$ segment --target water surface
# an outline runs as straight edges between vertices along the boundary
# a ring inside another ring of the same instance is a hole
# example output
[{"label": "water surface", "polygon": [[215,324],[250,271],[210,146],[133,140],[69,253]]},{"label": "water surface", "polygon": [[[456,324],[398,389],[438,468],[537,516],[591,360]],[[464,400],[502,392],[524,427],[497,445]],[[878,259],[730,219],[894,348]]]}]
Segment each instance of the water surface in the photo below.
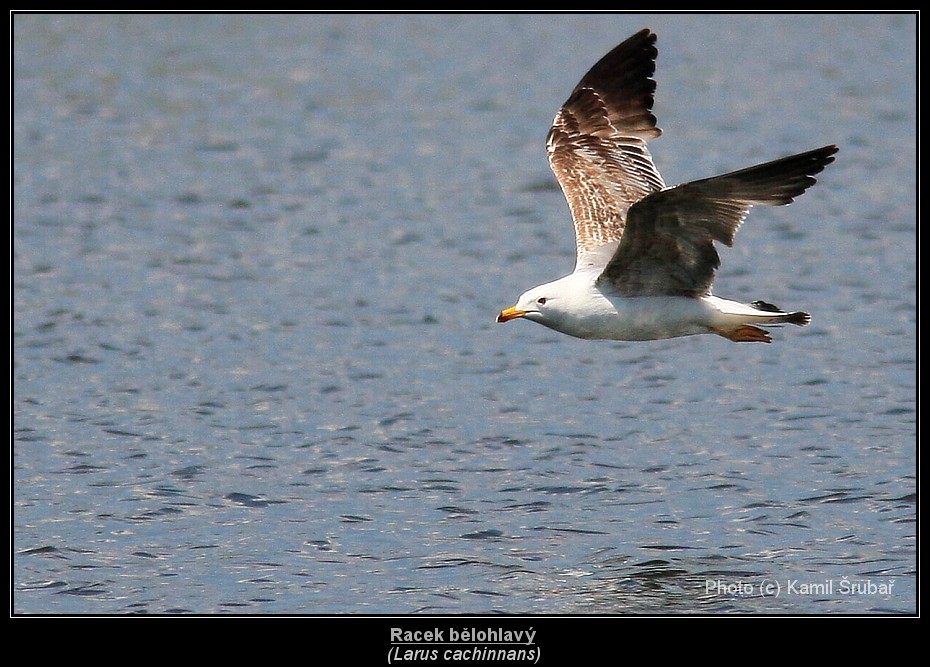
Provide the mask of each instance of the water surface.
[{"label": "water surface", "polygon": [[[724,16],[18,15],[14,16],[13,611],[26,614],[215,613],[547,613],[914,613],[916,606],[916,46],[914,17],[899,15]],[[670,185],[832,143],[842,148],[817,185],[789,208],[753,210],[733,249],[723,250],[717,294],[813,312],[811,327],[777,329],[773,345],[738,345],[710,336],[641,343],[577,341],[524,321],[498,326],[493,317],[525,289],[570,271],[574,255],[568,211],[545,161],[544,137],[557,108],[586,69],[608,49],[645,25],[659,33],[656,162]],[[841,581],[883,584],[883,591],[840,593]],[[763,582],[777,582],[780,594],[763,594]]]}]

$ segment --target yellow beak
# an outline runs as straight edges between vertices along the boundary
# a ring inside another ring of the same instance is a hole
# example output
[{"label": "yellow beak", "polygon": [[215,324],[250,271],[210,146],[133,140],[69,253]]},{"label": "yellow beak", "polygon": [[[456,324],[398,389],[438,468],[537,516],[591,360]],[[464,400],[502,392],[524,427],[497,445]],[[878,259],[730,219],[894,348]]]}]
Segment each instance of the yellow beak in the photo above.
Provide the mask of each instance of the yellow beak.
[{"label": "yellow beak", "polygon": [[497,320],[498,323],[502,323],[514,319],[522,317],[526,315],[526,311],[516,309],[516,307],[511,307],[504,310],[498,315]]}]

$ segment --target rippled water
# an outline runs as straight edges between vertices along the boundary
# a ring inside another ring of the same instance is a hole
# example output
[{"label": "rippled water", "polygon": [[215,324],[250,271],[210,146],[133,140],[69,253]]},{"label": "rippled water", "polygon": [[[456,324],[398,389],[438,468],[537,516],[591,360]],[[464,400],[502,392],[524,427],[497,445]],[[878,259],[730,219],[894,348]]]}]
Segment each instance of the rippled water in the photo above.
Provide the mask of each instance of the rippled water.
[{"label": "rippled water", "polygon": [[[916,50],[914,17],[902,15],[422,16],[266,16],[16,15],[14,19],[13,608],[14,613],[715,613],[913,613],[916,608]],[[567,209],[547,166],[543,142],[551,117],[585,70],[608,49],[645,25],[659,33],[656,162],[669,184],[708,176],[831,142],[842,150],[817,185],[789,208],[753,210],[733,249],[723,251],[717,294],[812,311],[812,326],[776,330],[773,345],[738,345],[710,336],[644,343],[579,342],[526,322],[496,325],[494,315],[525,289],[570,271],[574,255]]]}]

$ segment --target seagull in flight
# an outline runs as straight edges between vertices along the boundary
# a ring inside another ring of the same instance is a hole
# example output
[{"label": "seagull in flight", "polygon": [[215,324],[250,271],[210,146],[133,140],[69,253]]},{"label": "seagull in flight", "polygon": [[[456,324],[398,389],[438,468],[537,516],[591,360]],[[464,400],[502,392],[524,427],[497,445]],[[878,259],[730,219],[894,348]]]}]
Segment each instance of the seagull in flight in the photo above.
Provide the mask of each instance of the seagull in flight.
[{"label": "seagull in flight", "polygon": [[515,304],[499,313],[498,323],[522,318],[574,337],[587,339],[652,340],[699,334],[715,334],[736,342],[772,342],[768,332],[758,327],[788,323],[803,326],[810,322],[810,314],[801,311],[787,312],[765,301],[743,303],[714,296],[710,290],[720,261],[714,242],[732,246],[736,232],[753,205],[786,206],[816,182],[814,177],[833,161],[838,148],[830,145],[722,175],[666,188],[647,148],[647,142],[661,134],[652,111],[655,88],[656,35],[645,28],[611,50],[582,78],[556,116],[546,141],[550,165],[568,202],[575,229],[576,261],[572,274],[526,291]]}]

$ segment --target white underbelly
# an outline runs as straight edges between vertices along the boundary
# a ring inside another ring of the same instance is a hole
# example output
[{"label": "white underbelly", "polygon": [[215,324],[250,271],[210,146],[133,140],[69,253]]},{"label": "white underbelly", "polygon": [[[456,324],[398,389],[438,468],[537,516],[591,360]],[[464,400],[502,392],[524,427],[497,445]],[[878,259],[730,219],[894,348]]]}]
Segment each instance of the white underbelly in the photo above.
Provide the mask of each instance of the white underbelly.
[{"label": "white underbelly", "polygon": [[583,338],[621,340],[651,340],[706,333],[712,330],[711,326],[715,309],[703,300],[684,297],[636,297],[630,298],[610,297],[604,299],[596,310],[585,317],[578,319],[576,332],[566,332]]}]

